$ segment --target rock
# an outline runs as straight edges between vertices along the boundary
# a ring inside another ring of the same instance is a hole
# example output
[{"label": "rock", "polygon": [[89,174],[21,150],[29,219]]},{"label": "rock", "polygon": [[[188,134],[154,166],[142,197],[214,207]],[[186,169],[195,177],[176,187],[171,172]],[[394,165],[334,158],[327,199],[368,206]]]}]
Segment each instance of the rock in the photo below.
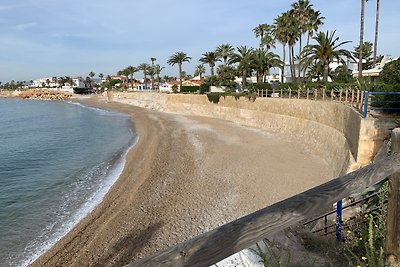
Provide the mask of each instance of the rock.
[{"label": "rock", "polygon": [[56,100],[60,101],[68,99],[72,97],[72,94],[68,92],[57,91],[51,90],[35,90],[31,89],[33,90],[28,90],[20,92],[15,96],[17,96],[24,99],[29,99],[50,100]]}]

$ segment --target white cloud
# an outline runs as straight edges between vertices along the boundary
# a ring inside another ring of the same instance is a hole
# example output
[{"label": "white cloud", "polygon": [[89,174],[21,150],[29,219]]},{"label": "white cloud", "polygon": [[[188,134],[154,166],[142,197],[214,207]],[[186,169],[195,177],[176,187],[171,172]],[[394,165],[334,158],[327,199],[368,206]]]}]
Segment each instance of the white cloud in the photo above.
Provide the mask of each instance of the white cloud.
[{"label": "white cloud", "polygon": [[38,25],[37,24],[36,22],[28,22],[30,23],[25,23],[19,24],[15,26],[11,27],[14,29],[18,31],[24,31],[26,30],[34,27]]}]

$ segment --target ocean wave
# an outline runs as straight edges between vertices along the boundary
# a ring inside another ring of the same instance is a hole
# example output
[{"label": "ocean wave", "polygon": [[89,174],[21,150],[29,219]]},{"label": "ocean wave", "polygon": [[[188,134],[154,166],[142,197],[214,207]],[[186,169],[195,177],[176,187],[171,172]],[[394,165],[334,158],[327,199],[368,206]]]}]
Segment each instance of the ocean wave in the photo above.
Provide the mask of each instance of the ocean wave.
[{"label": "ocean wave", "polygon": [[[72,186],[76,188],[86,187],[90,193],[79,207],[74,210],[68,203],[77,198],[80,193],[74,190],[64,196],[64,204],[57,212],[57,221],[47,225],[38,238],[28,244],[24,251],[24,259],[15,265],[20,266],[27,266],[32,263],[48,250],[73,229],[77,224],[100,204],[109,190],[121,174],[124,168],[126,161],[126,156],[130,149],[135,146],[139,139],[136,135],[132,141],[129,147],[119,154],[118,157],[94,167]],[[91,183],[92,178],[103,182],[97,183]],[[95,190],[92,188],[98,188]]]}]

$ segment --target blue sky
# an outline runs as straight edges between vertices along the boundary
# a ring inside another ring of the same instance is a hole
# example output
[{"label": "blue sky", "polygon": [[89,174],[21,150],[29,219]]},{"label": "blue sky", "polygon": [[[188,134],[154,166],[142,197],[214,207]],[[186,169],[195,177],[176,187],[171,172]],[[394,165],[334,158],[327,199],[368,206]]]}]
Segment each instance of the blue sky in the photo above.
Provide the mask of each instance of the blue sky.
[{"label": "blue sky", "polygon": [[[245,45],[255,47],[259,44],[251,29],[261,23],[272,23],[277,16],[290,8],[293,0],[253,0],[249,1],[223,0],[113,0],[1,0],[0,5],[0,81],[25,80],[56,76],[86,76],[91,71],[96,73],[113,74],[129,65],[138,65],[144,62],[150,62],[150,57],[158,58],[156,62],[165,68],[162,75],[177,75],[177,68],[168,66],[166,62],[170,55],[178,51],[183,51],[192,57],[192,63],[183,65],[186,73],[192,73],[202,53],[213,50],[220,44],[229,43],[235,46]],[[346,48],[352,50],[359,40],[360,0],[313,0],[313,5],[326,17],[325,24],[320,30],[336,30],[341,41],[349,40],[353,41]],[[379,53],[400,56],[399,16],[400,0],[381,0]],[[369,0],[366,5],[365,39],[373,42],[376,0]],[[282,48],[278,43],[276,51],[280,55]]]}]

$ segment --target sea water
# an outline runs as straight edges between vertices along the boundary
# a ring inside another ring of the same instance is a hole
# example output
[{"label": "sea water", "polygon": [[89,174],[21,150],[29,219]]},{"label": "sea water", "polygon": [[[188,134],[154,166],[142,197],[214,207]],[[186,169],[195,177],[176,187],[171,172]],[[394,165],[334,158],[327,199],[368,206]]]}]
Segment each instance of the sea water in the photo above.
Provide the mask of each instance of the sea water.
[{"label": "sea water", "polygon": [[99,203],[122,171],[126,151],[134,144],[136,137],[132,131],[130,117],[126,115],[83,106],[78,104],[62,102],[22,100],[14,99],[0,99],[0,266],[26,266],[54,244]]}]

